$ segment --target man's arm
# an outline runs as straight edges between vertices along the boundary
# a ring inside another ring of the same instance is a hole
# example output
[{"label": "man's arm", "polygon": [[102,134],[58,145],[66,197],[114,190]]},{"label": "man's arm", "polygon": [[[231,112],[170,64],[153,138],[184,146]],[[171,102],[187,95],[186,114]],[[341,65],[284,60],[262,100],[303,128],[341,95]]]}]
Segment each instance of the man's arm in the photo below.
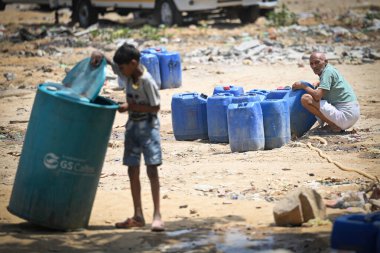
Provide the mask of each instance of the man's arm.
[{"label": "man's arm", "polygon": [[292,85],[292,89],[296,90],[298,89],[302,89],[306,91],[306,93],[310,94],[313,98],[314,100],[318,102],[321,100],[325,93],[325,90],[320,88],[314,89],[301,82],[296,82]]}]

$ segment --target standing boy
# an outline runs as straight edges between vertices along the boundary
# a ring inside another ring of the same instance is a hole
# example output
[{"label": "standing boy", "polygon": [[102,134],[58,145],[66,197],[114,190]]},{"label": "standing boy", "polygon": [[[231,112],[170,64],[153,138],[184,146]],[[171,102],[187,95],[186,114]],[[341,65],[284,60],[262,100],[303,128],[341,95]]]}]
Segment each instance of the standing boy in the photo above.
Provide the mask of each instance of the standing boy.
[{"label": "standing boy", "polygon": [[118,110],[120,112],[128,111],[129,115],[128,121],[126,125],[125,140],[125,146],[123,160],[123,164],[128,166],[128,170],[134,207],[134,216],[114,225],[118,228],[124,228],[141,227],[145,226],[145,220],[143,215],[141,199],[141,186],[139,177],[141,153],[143,154],[151,186],[154,208],[152,227],[152,231],[164,231],[164,224],[161,219],[160,206],[160,189],[158,171],[157,167],[162,164],[161,146],[160,142],[159,123],[157,113],[160,108],[160,98],[157,86],[153,78],[148,72],[140,63],[140,53],[133,45],[124,44],[114,53],[113,62],[98,51],[94,52],[91,57],[93,65],[98,65],[104,56],[108,63],[112,65],[114,71],[126,84],[126,103],[121,104]]}]

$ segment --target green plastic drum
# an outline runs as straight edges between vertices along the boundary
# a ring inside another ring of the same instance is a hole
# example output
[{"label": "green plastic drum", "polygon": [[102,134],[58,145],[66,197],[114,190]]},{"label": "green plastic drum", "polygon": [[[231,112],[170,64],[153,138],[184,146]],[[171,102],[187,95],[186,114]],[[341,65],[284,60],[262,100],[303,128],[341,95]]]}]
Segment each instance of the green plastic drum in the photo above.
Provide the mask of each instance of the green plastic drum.
[{"label": "green plastic drum", "polygon": [[48,83],[39,86],[37,92],[31,114],[19,163],[8,210],[15,215],[38,225],[61,230],[73,230],[83,228],[88,225],[91,211],[97,188],[111,132],[116,110],[118,106],[115,102],[99,96],[91,102],[87,99],[73,94],[60,84]]}]

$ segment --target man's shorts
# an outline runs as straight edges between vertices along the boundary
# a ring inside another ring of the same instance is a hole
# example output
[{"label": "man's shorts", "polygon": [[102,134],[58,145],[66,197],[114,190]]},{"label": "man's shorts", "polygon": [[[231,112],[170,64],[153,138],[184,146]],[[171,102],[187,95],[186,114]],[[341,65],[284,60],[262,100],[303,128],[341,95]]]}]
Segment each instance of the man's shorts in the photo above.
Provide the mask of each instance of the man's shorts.
[{"label": "man's shorts", "polygon": [[353,126],[358,120],[360,116],[360,107],[358,102],[337,103],[333,105],[329,103],[325,100],[320,100],[320,110],[323,115],[337,126],[343,130],[347,129]]},{"label": "man's shorts", "polygon": [[125,144],[123,160],[123,164],[129,166],[139,166],[141,158],[141,152],[143,154],[146,165],[160,165],[162,162],[162,155],[160,139],[160,132],[159,134],[160,127],[159,120],[156,116],[152,116],[147,119],[142,120],[138,121],[128,120],[126,126],[125,139],[124,146]]}]

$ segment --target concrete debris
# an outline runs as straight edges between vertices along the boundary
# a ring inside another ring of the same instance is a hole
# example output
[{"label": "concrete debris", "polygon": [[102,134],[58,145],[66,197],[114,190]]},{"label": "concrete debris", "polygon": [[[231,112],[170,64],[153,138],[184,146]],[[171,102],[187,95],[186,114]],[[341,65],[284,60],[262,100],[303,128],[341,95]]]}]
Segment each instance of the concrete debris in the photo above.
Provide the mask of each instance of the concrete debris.
[{"label": "concrete debris", "polygon": [[285,48],[274,46],[268,46],[264,44],[261,44],[252,48],[242,51],[242,47],[236,50],[236,47],[224,48],[209,48],[197,49],[184,55],[184,62],[195,63],[203,63],[207,64],[220,62],[223,63],[242,63],[245,59],[249,59],[254,63],[274,63],[278,62],[287,63],[295,63],[299,64],[301,60],[308,61],[310,53],[314,51],[320,51],[325,52],[328,60],[337,62],[338,63],[363,63],[367,59],[380,60],[380,53],[368,47],[359,47],[339,46],[335,51],[335,48],[331,46],[317,45],[319,46],[292,46]]},{"label": "concrete debris", "polygon": [[251,40],[253,41],[248,41],[244,42],[239,45],[234,47],[235,50],[242,52],[252,48],[254,48],[260,45],[261,43],[257,40]]},{"label": "concrete debris", "polygon": [[373,22],[372,26],[368,27],[367,29],[371,31],[376,31],[380,30],[380,20],[378,19],[374,19]]},{"label": "concrete debris", "polygon": [[16,77],[16,75],[15,74],[10,72],[7,72],[2,75],[6,78],[7,81],[13,81]]},{"label": "concrete debris", "polygon": [[95,31],[98,30],[98,24],[95,24],[82,31],[74,33],[74,36],[79,37]]},{"label": "concrete debris", "polygon": [[[369,46],[354,47],[350,42],[354,40],[369,43],[372,39],[370,32],[380,30],[380,19],[364,19],[362,29],[355,27],[349,28],[342,26],[335,26],[324,24],[305,26],[307,25],[294,25],[268,29],[260,35],[255,35],[248,33],[243,33],[238,36],[209,35],[206,40],[222,42],[225,44],[218,47],[197,48],[193,51],[187,52],[183,58],[184,62],[195,64],[215,64],[219,63],[228,64],[242,64],[253,65],[261,63],[273,63],[296,64],[301,67],[307,65],[309,54],[314,51],[321,51],[327,54],[329,60],[335,63],[354,64],[372,63],[380,58],[380,52]],[[66,53],[59,49],[58,53],[56,48],[70,48],[92,46],[106,52],[114,52],[123,42],[142,48],[158,43],[148,39],[136,39],[125,36],[112,39],[113,33],[112,29],[105,29],[95,25],[84,30],[78,31],[74,28],[62,26],[47,28],[22,28],[15,35],[8,34],[5,26],[0,26],[0,40],[9,40],[15,42],[36,40],[47,36],[51,40],[38,46],[37,51],[20,51],[19,56],[36,56],[41,57],[48,56],[61,57]],[[161,37],[158,44],[185,43],[190,42],[185,38],[177,37],[173,38]],[[102,34],[112,43],[94,40],[94,33]],[[305,12],[302,17],[308,19],[313,15]],[[353,14],[347,14],[350,19]]]},{"label": "concrete debris", "polygon": [[273,212],[276,225],[281,226],[298,226],[305,222],[308,222],[309,220],[318,218],[321,219],[325,219],[326,213],[326,209],[321,196],[314,189],[304,188],[297,189],[293,191],[288,194],[274,206]]},{"label": "concrete debris", "polygon": [[[312,26],[291,25],[291,26],[277,28],[275,32],[277,37],[288,38],[282,41],[277,38],[271,39],[267,35],[262,38],[252,38],[247,34],[238,39],[231,37],[224,38],[225,45],[221,47],[205,48],[199,48],[186,54],[184,60],[185,62],[210,64],[217,63],[237,63],[248,64],[247,58],[250,64],[265,63],[274,63],[279,62],[287,64],[294,63],[300,65],[300,60],[307,62],[311,52],[316,51],[320,51],[326,53],[328,60],[338,63],[354,64],[371,63],[375,60],[379,60],[380,53],[368,46],[355,47],[341,43],[350,40],[368,41],[370,37],[366,34],[354,28],[347,28],[339,26],[334,27],[324,24]],[[316,37],[325,37],[326,42],[330,40],[332,43],[318,43]],[[380,26],[380,21],[374,19],[372,27],[376,26]]]},{"label": "concrete debris", "polygon": [[378,52],[370,52],[369,55],[370,58],[376,60],[380,60],[380,53]]},{"label": "concrete debris", "polygon": [[351,33],[348,29],[341,27],[334,27],[332,28],[331,29],[332,33],[336,36],[350,36],[351,34]]}]

